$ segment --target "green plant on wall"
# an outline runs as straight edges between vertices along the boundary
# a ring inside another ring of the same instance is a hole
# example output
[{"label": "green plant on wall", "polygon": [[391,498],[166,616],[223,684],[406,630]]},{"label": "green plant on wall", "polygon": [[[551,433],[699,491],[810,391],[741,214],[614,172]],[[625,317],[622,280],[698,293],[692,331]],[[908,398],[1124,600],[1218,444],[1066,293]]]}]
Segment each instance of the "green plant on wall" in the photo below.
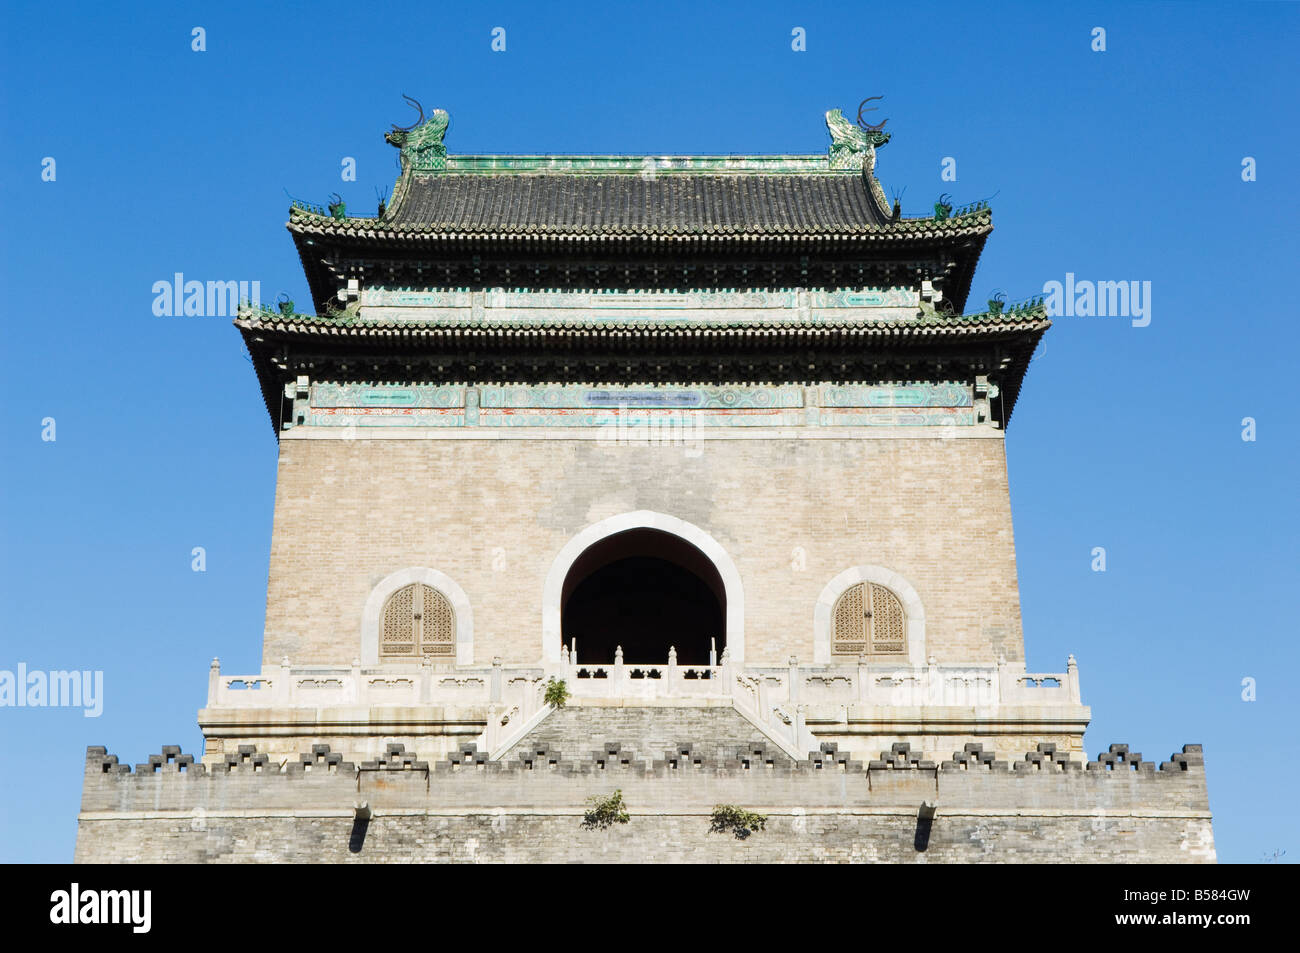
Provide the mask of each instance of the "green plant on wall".
[{"label": "green plant on wall", "polygon": [[602,797],[597,795],[588,799],[589,809],[584,813],[583,827],[592,830],[603,830],[616,823],[623,824],[629,823],[630,818],[620,790],[615,790],[610,796]]},{"label": "green plant on wall", "polygon": [[745,810],[735,805],[715,805],[711,818],[710,833],[724,833],[731,832],[739,840],[745,839],[755,832],[765,829],[767,816]]},{"label": "green plant on wall", "polygon": [[546,686],[544,700],[546,704],[552,705],[558,709],[564,708],[569,696],[567,686],[564,680],[558,680],[550,677]]}]

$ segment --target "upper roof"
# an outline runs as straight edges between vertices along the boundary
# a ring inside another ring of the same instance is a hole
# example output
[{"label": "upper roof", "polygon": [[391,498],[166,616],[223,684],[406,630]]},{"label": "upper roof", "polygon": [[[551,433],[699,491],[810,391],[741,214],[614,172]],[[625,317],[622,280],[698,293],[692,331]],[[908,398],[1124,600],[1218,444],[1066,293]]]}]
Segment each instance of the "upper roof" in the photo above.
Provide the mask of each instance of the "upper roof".
[{"label": "upper roof", "polygon": [[646,177],[616,173],[578,174],[551,173],[490,176],[450,173],[414,177],[389,223],[431,231],[530,232],[557,234],[702,235],[820,234],[877,230],[888,222],[888,214],[877,207],[860,175],[736,174],[677,174]]},{"label": "upper roof", "polygon": [[442,109],[408,130],[395,127],[385,138],[401,149],[402,172],[389,205],[375,218],[349,218],[338,209],[294,203],[288,228],[296,235],[372,240],[585,240],[600,239],[791,240],[911,242],[987,234],[993,226],[986,205],[953,212],[951,207],[926,218],[902,219],[890,208],[874,172],[876,147],[888,141],[888,134],[848,123],[836,108],[825,115],[832,142],[825,154],[749,156],[630,156],[448,155],[442,141],[451,120]]}]

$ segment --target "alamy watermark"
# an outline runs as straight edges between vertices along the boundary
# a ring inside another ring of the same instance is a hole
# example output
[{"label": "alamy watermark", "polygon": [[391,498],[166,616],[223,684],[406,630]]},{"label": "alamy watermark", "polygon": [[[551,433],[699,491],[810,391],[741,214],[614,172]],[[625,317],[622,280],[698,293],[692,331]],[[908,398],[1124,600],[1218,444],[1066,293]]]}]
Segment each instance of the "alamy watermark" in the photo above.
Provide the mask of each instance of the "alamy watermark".
[{"label": "alamy watermark", "polygon": [[103,709],[103,671],[29,671],[25,662],[19,662],[15,671],[0,669],[0,708],[15,707],[82,708],[84,717],[90,718],[99,717]]},{"label": "alamy watermark", "polygon": [[256,309],[261,307],[260,281],[212,281],[186,280],[182,272],[176,272],[171,281],[161,280],[153,283],[151,292],[155,295],[152,307],[155,316],[164,316],[235,317],[242,303]]},{"label": "alamy watermark", "polygon": [[1088,317],[1129,317],[1133,327],[1147,327],[1151,320],[1151,281],[1126,280],[1106,281],[1076,280],[1074,272],[1067,272],[1064,282],[1048,281],[1043,284],[1044,304],[1049,317],[1069,316]]},{"label": "alamy watermark", "polygon": [[56,890],[50,894],[51,907],[49,917],[51,923],[63,925],[89,924],[94,925],[130,925],[135,934],[148,933],[151,928],[152,893],[149,889],[115,890],[83,890],[79,883],[73,882],[68,890]]}]

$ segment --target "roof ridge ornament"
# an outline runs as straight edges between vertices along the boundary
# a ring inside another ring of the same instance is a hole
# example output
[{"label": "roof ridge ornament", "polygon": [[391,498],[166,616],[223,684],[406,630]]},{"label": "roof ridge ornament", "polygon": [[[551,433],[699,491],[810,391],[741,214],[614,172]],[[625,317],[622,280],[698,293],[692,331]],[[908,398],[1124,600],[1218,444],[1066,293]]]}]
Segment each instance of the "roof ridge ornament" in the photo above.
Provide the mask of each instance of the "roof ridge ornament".
[{"label": "roof ridge ornament", "polygon": [[859,105],[859,126],[846,119],[838,108],[827,111],[825,117],[827,128],[832,140],[828,153],[830,168],[835,169],[855,169],[862,168],[869,174],[874,170],[875,148],[889,142],[891,134],[882,130],[886,120],[873,126],[866,123],[861,117],[866,103],[879,97],[869,97]]},{"label": "roof ridge ornament", "polygon": [[385,134],[385,141],[399,149],[403,171],[428,172],[445,170],[447,153],[443,139],[449,127],[449,115],[445,110],[436,109],[426,118],[422,105],[415,99],[403,94],[403,99],[420,113],[414,125],[403,127],[393,124],[391,131]]}]

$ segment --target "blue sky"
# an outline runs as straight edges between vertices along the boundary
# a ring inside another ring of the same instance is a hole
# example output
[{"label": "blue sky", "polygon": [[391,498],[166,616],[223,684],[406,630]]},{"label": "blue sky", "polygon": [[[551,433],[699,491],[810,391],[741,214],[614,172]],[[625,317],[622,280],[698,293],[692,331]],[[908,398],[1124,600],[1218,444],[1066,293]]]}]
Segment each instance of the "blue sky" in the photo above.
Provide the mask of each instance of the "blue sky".
[{"label": "blue sky", "polygon": [[[212,655],[230,672],[258,670],[277,447],[237,333],[225,318],[155,318],[151,285],[180,271],[195,278],[261,280],[264,298],[310,299],[284,222],[290,193],[317,202],[337,190],[355,211],[374,208],[375,187],[392,188],[395,152],[381,138],[390,123],[410,120],[400,92],[451,112],[451,152],[812,153],[827,146],[821,113],[876,94],[894,140],[880,150],[877,173],[910,214],[924,213],[942,191],[960,203],[992,196],[995,226],[972,287],[972,308],[996,290],[1023,299],[1070,272],[1082,279],[1151,281],[1152,323],[1139,329],[1123,318],[1060,318],[1031,367],[1007,440],[1029,669],[1059,672],[1072,651],[1094,719],[1085,744],[1091,756],[1117,740],[1157,760],[1189,741],[1204,743],[1220,860],[1252,863],[1281,849],[1300,857],[1300,826],[1288,795],[1300,780],[1293,734],[1300,708],[1289,685],[1297,668],[1297,418],[1291,368],[1299,341],[1294,290],[1297,81],[1293,45],[1300,12],[1294,4],[983,5],[744,4],[409,5],[305,4],[10,4],[0,45],[0,178],[6,223],[0,234],[0,278],[9,297],[0,349],[7,397],[0,411],[0,669],[102,669],[105,712],[93,720],[74,710],[0,708],[0,860],[71,860],[85,745],[100,744],[134,764],[169,742],[200,751],[196,720]],[[358,181],[340,181],[342,157],[357,158]],[[206,547],[207,572],[190,571],[192,547]],[[957,159],[957,182],[939,180],[943,157]],[[506,28],[506,52],[489,48],[495,26]],[[191,51],[193,27],[206,29],[206,52]],[[1107,549],[1107,572],[1091,571],[1096,546]],[[1096,26],[1106,28],[1106,52],[1089,48]],[[1245,156],[1256,158],[1257,181],[1242,182]],[[1256,419],[1257,440],[1242,441],[1242,418]],[[791,50],[793,28],[805,28],[807,51]],[[56,159],[56,181],[42,181],[42,158]],[[40,439],[45,417],[56,419],[56,441]],[[1256,701],[1242,701],[1244,678],[1256,679]]]}]

